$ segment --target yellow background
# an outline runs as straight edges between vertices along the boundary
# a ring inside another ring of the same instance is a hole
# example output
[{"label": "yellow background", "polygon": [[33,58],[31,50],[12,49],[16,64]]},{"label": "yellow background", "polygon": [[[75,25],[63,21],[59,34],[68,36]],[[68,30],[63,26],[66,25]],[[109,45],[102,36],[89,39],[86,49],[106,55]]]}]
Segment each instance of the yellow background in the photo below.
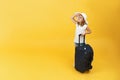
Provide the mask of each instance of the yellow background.
[{"label": "yellow background", "polygon": [[[120,42],[119,44],[120,39],[119,35],[120,29],[120,21],[119,23],[120,15],[120,0],[0,0],[0,80],[120,80],[120,64],[119,60],[120,60],[119,48]],[[94,54],[93,69],[89,72],[82,74],[76,71],[73,66],[74,62],[74,44],[73,42],[74,38],[75,24],[71,22],[71,17],[76,11],[85,12],[88,17],[89,26],[92,30],[92,34],[86,35],[87,42],[92,46],[94,50]]]}]

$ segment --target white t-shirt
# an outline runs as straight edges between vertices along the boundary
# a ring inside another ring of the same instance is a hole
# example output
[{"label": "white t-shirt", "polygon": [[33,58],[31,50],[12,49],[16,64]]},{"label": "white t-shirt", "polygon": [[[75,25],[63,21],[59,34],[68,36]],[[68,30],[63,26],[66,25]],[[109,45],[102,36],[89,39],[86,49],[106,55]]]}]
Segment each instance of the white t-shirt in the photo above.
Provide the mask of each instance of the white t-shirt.
[{"label": "white t-shirt", "polygon": [[[82,26],[77,24],[79,23],[76,23],[76,27],[74,40],[75,43],[79,43],[79,34],[85,33],[86,27],[87,29],[87,24],[86,24]],[[80,36],[80,43],[83,43],[84,37],[82,36]],[[86,40],[85,41],[86,43]]]}]

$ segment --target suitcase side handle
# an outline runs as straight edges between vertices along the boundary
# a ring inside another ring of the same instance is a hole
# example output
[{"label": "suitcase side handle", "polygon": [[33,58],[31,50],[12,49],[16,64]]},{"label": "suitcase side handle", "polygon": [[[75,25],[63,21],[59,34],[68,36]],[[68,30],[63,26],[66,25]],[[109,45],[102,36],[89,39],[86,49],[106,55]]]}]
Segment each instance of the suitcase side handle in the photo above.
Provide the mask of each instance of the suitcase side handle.
[{"label": "suitcase side handle", "polygon": [[[85,34],[83,37],[83,42],[85,45]],[[79,47],[80,45],[80,39],[81,33],[79,36]]]}]

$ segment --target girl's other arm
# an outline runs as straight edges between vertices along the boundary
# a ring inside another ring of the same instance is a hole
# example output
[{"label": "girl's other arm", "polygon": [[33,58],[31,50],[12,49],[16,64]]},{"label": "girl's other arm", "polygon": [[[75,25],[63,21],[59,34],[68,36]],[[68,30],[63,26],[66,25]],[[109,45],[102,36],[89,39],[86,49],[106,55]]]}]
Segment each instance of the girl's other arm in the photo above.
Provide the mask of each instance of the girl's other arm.
[{"label": "girl's other arm", "polygon": [[89,34],[92,33],[91,29],[88,27],[87,26],[85,34]]},{"label": "girl's other arm", "polygon": [[87,26],[85,33],[82,34],[82,36],[87,35],[85,34],[90,34],[91,33],[91,29],[88,27]]}]

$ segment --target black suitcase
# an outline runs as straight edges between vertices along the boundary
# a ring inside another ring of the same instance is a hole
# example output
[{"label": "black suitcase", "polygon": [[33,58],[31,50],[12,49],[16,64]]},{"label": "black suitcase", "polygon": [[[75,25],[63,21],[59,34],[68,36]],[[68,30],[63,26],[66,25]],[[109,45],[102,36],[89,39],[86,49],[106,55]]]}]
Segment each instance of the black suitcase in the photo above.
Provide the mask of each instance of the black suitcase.
[{"label": "black suitcase", "polygon": [[89,71],[87,70],[92,69],[92,65],[91,64],[93,60],[94,53],[92,47],[88,44],[85,43],[85,35],[84,38],[84,44],[82,45],[80,45],[80,36],[82,35],[79,35],[79,46],[75,47],[75,69],[80,72],[83,73],[86,71]]}]

